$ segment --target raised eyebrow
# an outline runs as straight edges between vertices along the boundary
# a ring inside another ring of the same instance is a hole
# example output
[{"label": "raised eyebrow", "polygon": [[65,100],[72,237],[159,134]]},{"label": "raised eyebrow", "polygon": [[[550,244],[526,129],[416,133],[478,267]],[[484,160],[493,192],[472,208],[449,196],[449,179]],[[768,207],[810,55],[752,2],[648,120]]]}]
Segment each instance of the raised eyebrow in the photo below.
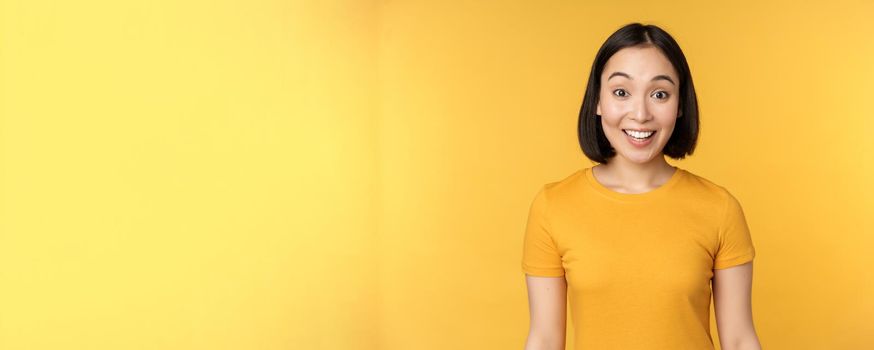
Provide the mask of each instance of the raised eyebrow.
[{"label": "raised eyebrow", "polygon": [[[676,85],[675,83],[669,76],[665,75],[658,75],[652,78],[651,81],[661,80],[665,80],[669,82],[674,85]],[[608,81],[615,76],[623,76],[627,78],[627,79],[634,80],[629,75],[623,72],[622,72],[616,71],[618,72],[614,72],[608,77]]]}]

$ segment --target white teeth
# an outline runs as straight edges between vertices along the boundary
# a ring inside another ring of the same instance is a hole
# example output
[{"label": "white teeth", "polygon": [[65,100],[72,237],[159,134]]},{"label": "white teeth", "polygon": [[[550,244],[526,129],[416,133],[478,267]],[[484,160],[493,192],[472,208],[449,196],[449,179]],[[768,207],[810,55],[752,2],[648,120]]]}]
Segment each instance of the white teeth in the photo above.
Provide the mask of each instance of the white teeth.
[{"label": "white teeth", "polygon": [[647,138],[652,135],[655,131],[642,132],[630,130],[623,130],[625,133],[631,136],[636,138],[643,139]]}]

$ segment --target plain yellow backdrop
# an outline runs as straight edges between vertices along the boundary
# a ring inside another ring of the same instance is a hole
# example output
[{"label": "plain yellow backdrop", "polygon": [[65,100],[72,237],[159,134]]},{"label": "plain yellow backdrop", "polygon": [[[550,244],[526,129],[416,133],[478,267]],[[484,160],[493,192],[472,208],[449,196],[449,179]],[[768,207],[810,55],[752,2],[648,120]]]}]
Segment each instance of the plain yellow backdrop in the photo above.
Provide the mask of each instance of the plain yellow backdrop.
[{"label": "plain yellow backdrop", "polygon": [[632,21],[660,25],[677,39],[688,58],[698,93],[702,124],[698,148],[688,160],[670,161],[728,188],[743,204],[756,247],[753,299],[755,325],[764,349],[861,349],[874,345],[874,183],[874,103],[874,5],[868,1],[710,3],[665,1],[588,2],[584,1],[89,1],[0,0],[0,327],[0,349],[521,349],[529,329],[524,275],[519,266],[526,211],[538,187],[590,164],[579,149],[574,129],[592,58],[609,33]]}]

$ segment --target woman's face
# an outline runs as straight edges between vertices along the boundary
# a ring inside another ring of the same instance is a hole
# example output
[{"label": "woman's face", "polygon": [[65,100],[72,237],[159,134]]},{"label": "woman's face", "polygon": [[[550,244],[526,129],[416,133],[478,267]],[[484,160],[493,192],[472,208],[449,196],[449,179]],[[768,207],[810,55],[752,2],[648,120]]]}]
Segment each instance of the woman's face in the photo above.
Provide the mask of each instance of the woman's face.
[{"label": "woman's face", "polygon": [[[671,136],[678,116],[679,96],[679,82],[678,75],[669,60],[655,47],[627,47],[616,52],[606,63],[601,78],[601,86],[597,114],[601,116],[601,123],[605,134],[618,156],[634,163],[646,163],[658,157],[663,157],[662,150]],[[644,132],[631,135],[627,133],[635,130]],[[641,137],[646,139],[637,139],[633,136]]]}]

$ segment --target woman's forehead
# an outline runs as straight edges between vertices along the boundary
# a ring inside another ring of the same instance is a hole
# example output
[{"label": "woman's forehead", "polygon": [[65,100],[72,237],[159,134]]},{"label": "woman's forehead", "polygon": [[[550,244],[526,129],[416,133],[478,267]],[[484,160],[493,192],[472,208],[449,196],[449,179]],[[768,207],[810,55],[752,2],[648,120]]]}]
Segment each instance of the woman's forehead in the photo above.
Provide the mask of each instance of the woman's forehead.
[{"label": "woman's forehead", "polygon": [[[678,78],[675,70],[673,66],[666,56],[656,47],[628,47],[620,50],[610,57],[603,70],[602,75],[602,79],[607,79],[614,75],[614,79],[629,79],[637,81],[648,81],[652,78],[661,75],[666,75],[673,78]],[[617,72],[625,73],[617,75]]]}]

